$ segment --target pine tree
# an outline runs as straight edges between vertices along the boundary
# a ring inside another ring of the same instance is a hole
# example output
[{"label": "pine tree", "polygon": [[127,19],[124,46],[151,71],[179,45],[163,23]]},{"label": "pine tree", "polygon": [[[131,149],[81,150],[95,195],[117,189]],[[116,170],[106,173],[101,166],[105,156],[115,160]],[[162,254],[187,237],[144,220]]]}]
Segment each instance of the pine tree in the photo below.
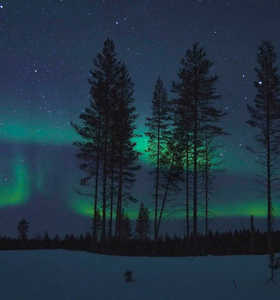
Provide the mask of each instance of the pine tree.
[{"label": "pine tree", "polygon": [[149,234],[150,230],[149,212],[148,208],[145,208],[143,202],[141,202],[138,213],[138,216],[136,220],[135,230],[136,236],[139,240],[143,241],[148,239]]},{"label": "pine tree", "polygon": [[145,135],[148,136],[148,149],[146,149],[152,161],[156,166],[156,170],[149,173],[151,174],[155,174],[154,188],[155,190],[154,197],[154,239],[157,240],[157,227],[158,219],[159,197],[159,188],[161,167],[160,163],[161,153],[165,146],[167,141],[167,137],[169,133],[168,129],[168,122],[170,119],[170,107],[166,91],[164,87],[163,81],[159,77],[156,82],[153,95],[152,106],[152,118],[146,118],[146,125],[150,131],[145,132]]},{"label": "pine tree", "polygon": [[260,131],[256,136],[256,141],[261,145],[264,150],[256,151],[249,147],[246,148],[255,154],[256,154],[265,171],[266,200],[267,204],[267,244],[268,250],[272,257],[273,250],[272,241],[272,234],[273,230],[272,223],[272,214],[273,206],[272,202],[273,186],[273,182],[277,179],[276,175],[277,167],[277,154],[279,154],[279,129],[280,111],[279,107],[280,89],[280,79],[276,62],[277,58],[273,44],[268,41],[263,41],[259,47],[257,55],[257,61],[258,65],[255,69],[257,75],[257,79],[254,83],[257,90],[257,94],[254,101],[254,106],[248,104],[247,107],[251,118],[246,123],[252,127],[256,128]]},{"label": "pine tree", "polygon": [[[191,166],[193,151],[193,147],[191,143],[191,137],[192,115],[192,110],[190,106],[190,102],[182,100],[179,93],[179,98],[172,99],[173,108],[172,106],[173,114],[173,124],[174,135],[175,141],[184,147],[184,156],[185,182],[185,229],[186,237],[190,238],[190,198],[191,182],[190,182],[192,174],[191,170]],[[178,85],[178,83],[174,90],[174,82],[172,91],[176,93]],[[183,88],[183,86],[180,87]]]},{"label": "pine tree", "polygon": [[120,64],[116,57],[115,47],[112,40],[106,39],[102,53],[97,56],[95,63],[96,70],[91,73],[94,79],[92,89],[92,95],[97,99],[103,123],[103,129],[102,158],[103,162],[102,195],[102,240],[106,240],[106,219],[107,197],[107,189],[108,167],[110,158],[110,154],[108,150],[110,142],[110,131],[109,131],[113,117],[111,117],[115,114],[114,107],[114,100],[115,90],[118,83],[117,79],[119,72]]},{"label": "pine tree", "polygon": [[[179,123],[179,127],[183,127],[179,131],[181,134],[181,139],[186,146],[190,139],[193,146],[192,152],[193,170],[193,235],[195,239],[197,235],[197,220],[198,198],[198,176],[199,172],[198,168],[199,158],[202,149],[203,141],[203,133],[207,130],[209,132],[221,135],[224,134],[223,130],[219,127],[212,124],[219,121],[226,114],[213,106],[212,101],[220,98],[220,96],[216,94],[215,85],[218,77],[209,75],[210,69],[213,64],[211,61],[206,58],[206,54],[203,48],[199,47],[199,43],[195,43],[191,49],[186,51],[185,57],[181,61],[181,68],[178,73],[179,81],[173,83],[172,91],[177,95],[175,102],[178,108],[177,114],[180,113],[182,119],[182,115],[186,115],[186,121],[184,126],[181,120]],[[186,153],[189,151],[186,148]]]},{"label": "pine tree", "polygon": [[122,227],[121,225],[123,202],[125,199],[129,201],[136,202],[135,198],[131,196],[129,191],[135,181],[135,172],[141,167],[138,163],[140,152],[135,150],[136,143],[131,140],[134,138],[139,136],[134,132],[136,127],[135,123],[137,116],[135,107],[133,104],[134,100],[133,96],[134,90],[132,81],[125,64],[122,62],[117,79],[118,83],[117,87],[115,90],[115,104],[116,110],[114,116],[116,140],[115,146],[117,166],[116,167],[116,173],[118,177],[117,188],[117,198],[116,219],[115,234],[120,240]]},{"label": "pine tree", "polygon": [[181,144],[174,138],[175,134],[176,133],[172,132],[167,141],[166,147],[162,154],[161,160],[162,170],[162,176],[160,180],[160,189],[164,191],[162,198],[161,204],[157,226],[157,236],[158,236],[161,223],[168,201],[168,195],[171,193],[178,194],[181,190],[180,185],[183,180],[183,148]]},{"label": "pine tree", "polygon": [[[82,121],[82,125],[77,125],[72,122],[72,126],[82,138],[84,140],[73,144],[79,148],[78,158],[85,161],[79,167],[89,175],[81,179],[81,185],[89,185],[90,180],[95,176],[94,211],[94,220],[97,220],[98,195],[99,179],[101,174],[102,178],[102,239],[106,239],[106,226],[107,192],[110,155],[110,150],[109,146],[112,138],[109,131],[112,127],[112,117],[115,113],[114,109],[114,93],[118,84],[117,79],[120,68],[120,63],[116,57],[115,47],[112,40],[108,39],[104,42],[103,50],[94,60],[94,69],[90,70],[91,78],[88,80],[90,85],[90,107],[85,109],[84,113],[79,116]],[[94,240],[96,237],[96,223],[93,229]]]}]

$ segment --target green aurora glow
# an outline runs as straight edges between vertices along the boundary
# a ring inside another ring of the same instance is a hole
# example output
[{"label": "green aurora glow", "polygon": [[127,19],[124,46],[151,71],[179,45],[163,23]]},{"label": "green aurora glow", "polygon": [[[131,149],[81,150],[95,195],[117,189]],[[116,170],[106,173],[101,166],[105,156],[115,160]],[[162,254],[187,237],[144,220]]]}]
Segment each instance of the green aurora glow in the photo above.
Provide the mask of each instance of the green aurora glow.
[{"label": "green aurora glow", "polygon": [[[222,217],[247,217],[253,215],[256,217],[266,217],[267,208],[265,200],[259,200],[255,203],[233,203],[221,204],[213,203],[209,209],[209,218]],[[89,217],[93,217],[93,202],[88,200],[82,199],[78,199],[75,197],[70,201],[70,205],[71,209],[80,215]],[[172,219],[176,220],[180,220],[185,218],[185,208],[176,208],[172,214]],[[129,208],[125,209],[125,212],[131,219],[135,220],[138,215],[139,204],[134,205],[135,208]],[[273,206],[274,211],[273,215],[276,217],[280,217],[280,204],[275,203]],[[150,208],[150,219],[153,220],[152,210]],[[202,212],[198,212],[198,216],[204,217]],[[115,218],[115,214],[113,211],[113,218]],[[109,208],[107,211],[107,217],[109,212]],[[166,212],[163,217],[167,216]]]},{"label": "green aurora glow", "polygon": [[14,181],[8,184],[4,185],[1,186],[1,194],[0,207],[13,206],[25,204],[28,200],[31,193],[30,186],[30,179],[29,174],[27,169],[23,163],[19,163],[17,158],[13,163],[13,168],[12,166],[13,171]]},{"label": "green aurora glow", "polygon": [[[52,124],[49,120],[37,119],[32,118],[32,123],[29,119],[24,121],[7,119],[3,121],[2,117],[0,131],[1,140],[10,143],[14,142],[28,144],[48,144],[57,146],[62,145],[67,145],[72,146],[73,141],[81,139],[69,124],[64,122],[64,127]],[[28,171],[24,165],[13,163],[14,174],[16,178],[14,183],[0,187],[2,188],[0,207],[4,207],[10,205],[20,205],[26,202],[31,193]],[[251,203],[237,203],[217,204],[213,203],[212,210],[215,211],[215,216],[221,216],[234,217],[247,216],[253,214],[259,217],[265,217],[266,213],[266,201]],[[78,197],[73,191],[68,204],[73,211],[80,215],[87,216],[91,216],[93,212],[92,203],[88,202],[84,199],[78,199]],[[133,139],[136,143],[136,150],[141,153],[140,159],[144,164],[152,165],[148,155],[145,151],[148,143],[148,139],[144,134],[145,130],[144,126],[135,132],[143,136]],[[35,184],[38,190],[44,186],[45,177],[40,171]],[[138,208],[136,209],[128,209],[126,213],[133,219],[137,218]],[[184,218],[184,211],[182,208],[182,212],[177,212],[172,217],[176,219]],[[232,165],[236,165],[233,153],[228,159]],[[275,215],[279,216],[279,206],[275,206],[276,211]]]},{"label": "green aurora glow", "polygon": [[63,145],[71,145],[75,140],[79,139],[78,135],[74,131],[69,124],[65,125],[63,129],[61,126],[55,126],[50,124],[52,123],[39,120],[31,125],[27,120],[27,122],[16,120],[12,121],[8,120],[1,123],[0,136],[2,141],[11,143],[12,142],[27,144],[38,144]]}]

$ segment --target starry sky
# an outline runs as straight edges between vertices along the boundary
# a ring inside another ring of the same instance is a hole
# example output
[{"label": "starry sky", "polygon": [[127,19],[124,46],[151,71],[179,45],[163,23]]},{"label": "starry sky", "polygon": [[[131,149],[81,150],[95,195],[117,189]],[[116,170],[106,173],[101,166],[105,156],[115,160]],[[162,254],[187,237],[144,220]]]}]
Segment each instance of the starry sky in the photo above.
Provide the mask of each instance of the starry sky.
[{"label": "starry sky", "polygon": [[[77,121],[80,113],[89,103],[89,90],[88,79],[93,59],[102,50],[105,39],[109,36],[115,43],[118,57],[126,63],[135,86],[135,105],[139,114],[137,121],[137,132],[143,134],[145,118],[150,115],[153,88],[156,80],[160,74],[171,97],[171,82],[176,79],[180,61],[188,48],[198,41],[205,50],[209,59],[215,63],[210,72],[218,75],[217,92],[222,95],[219,105],[228,112],[228,116],[220,123],[232,135],[216,141],[223,146],[218,155],[223,159],[222,167],[223,171],[216,174],[215,191],[209,205],[212,229],[223,230],[239,227],[247,229],[251,213],[257,217],[257,225],[262,229],[265,213],[265,202],[261,187],[255,182],[255,176],[260,170],[253,156],[245,150],[246,145],[254,146],[254,131],[244,123],[249,117],[245,103],[252,103],[256,92],[254,85],[257,48],[262,40],[270,40],[274,43],[278,56],[280,48],[279,32],[280,20],[279,16],[280,2],[271,0],[266,1],[240,0],[229,1],[207,0],[47,0],[8,0],[0,2],[0,87],[0,235],[5,234],[15,235],[17,223],[22,216],[30,221],[30,234],[38,234],[47,231],[51,234],[79,233],[89,231],[92,208],[92,198],[79,196],[75,191],[81,176],[72,143],[78,138],[69,121]],[[151,196],[152,188],[150,174],[151,166],[143,154],[141,161],[142,168],[138,173],[133,192],[136,198],[152,208]],[[163,231],[183,232],[182,210],[183,198],[179,193]],[[137,149],[143,151],[147,139],[141,137],[137,142]],[[128,214],[134,219],[139,204],[129,207]],[[275,216],[279,215],[276,193],[274,200]]]}]

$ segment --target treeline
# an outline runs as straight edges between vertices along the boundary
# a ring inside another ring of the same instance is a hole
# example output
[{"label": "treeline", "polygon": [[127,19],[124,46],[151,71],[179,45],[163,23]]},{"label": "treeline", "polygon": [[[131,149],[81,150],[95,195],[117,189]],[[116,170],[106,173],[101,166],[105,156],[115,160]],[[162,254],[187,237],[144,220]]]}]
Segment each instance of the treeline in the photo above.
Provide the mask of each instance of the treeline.
[{"label": "treeline", "polygon": [[[267,245],[267,234],[259,231],[252,232],[248,230],[243,230],[231,232],[212,232],[210,229],[207,236],[198,234],[196,238],[191,234],[189,238],[180,238],[175,234],[172,236],[167,234],[158,236],[157,242],[150,238],[144,240],[134,236],[126,238],[121,241],[114,237],[106,242],[96,244],[92,250],[92,234],[88,232],[80,235],[67,234],[63,236],[55,235],[52,239],[46,231],[43,235],[31,238],[22,239],[22,237],[15,238],[11,238],[4,236],[0,236],[0,250],[37,249],[60,249],[86,251],[105,254],[132,256],[185,256],[218,255],[264,254],[268,254]],[[272,235],[272,239],[276,252],[280,252],[280,231],[275,231]]]},{"label": "treeline", "polygon": [[[204,234],[207,238],[210,231],[208,225],[209,203],[213,194],[214,171],[221,163],[216,142],[217,138],[229,134],[220,126],[220,122],[227,114],[222,108],[222,98],[216,91],[218,76],[210,73],[213,63],[208,59],[205,50],[196,42],[180,61],[180,67],[170,89],[173,96],[169,97],[163,82],[160,77],[156,81],[151,101],[152,114],[146,120],[148,144],[146,151],[151,160],[154,192],[151,196],[153,209],[153,239],[157,242],[165,211],[169,212],[172,208],[169,204],[173,196],[184,191],[184,199],[176,202],[177,207],[184,207],[186,239],[198,237],[198,211],[201,210],[204,217]],[[82,139],[74,143],[77,148],[77,156],[80,161],[80,169],[86,174],[80,181],[81,189],[78,194],[91,196],[93,200],[93,219],[92,236],[95,244],[115,239],[122,240],[126,229],[123,225],[127,219],[126,210],[130,204],[138,201],[130,192],[140,166],[139,162],[140,152],[136,151],[135,139],[141,136],[135,134],[137,114],[134,104],[134,85],[127,69],[126,64],[117,58],[114,41],[107,39],[102,50],[94,60],[89,80],[90,90],[90,103],[80,115],[80,123],[70,123]],[[272,42],[263,41],[260,46],[257,53],[256,81],[254,82],[257,92],[254,105],[246,105],[251,117],[247,124],[259,130],[255,140],[261,145],[261,151],[248,147],[246,148],[254,153],[264,172],[262,184],[267,203],[267,218],[268,248],[272,250],[272,197],[277,181],[277,158],[279,157],[280,109],[279,101],[280,81],[276,64],[276,54]]]}]

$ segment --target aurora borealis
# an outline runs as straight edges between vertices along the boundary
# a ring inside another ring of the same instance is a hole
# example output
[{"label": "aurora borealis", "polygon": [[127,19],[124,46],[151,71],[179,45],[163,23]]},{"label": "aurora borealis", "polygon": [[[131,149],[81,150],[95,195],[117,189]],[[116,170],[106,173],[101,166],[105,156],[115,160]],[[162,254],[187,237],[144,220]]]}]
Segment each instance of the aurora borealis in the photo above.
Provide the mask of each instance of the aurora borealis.
[{"label": "aurora borealis", "polygon": [[[137,121],[137,134],[145,133],[145,118],[150,115],[152,93],[156,79],[160,74],[171,97],[171,81],[177,80],[176,73],[179,67],[179,63],[185,52],[194,42],[199,41],[214,64],[212,72],[220,76],[216,92],[222,95],[220,105],[229,113],[221,125],[232,135],[216,141],[222,146],[219,155],[222,160],[221,170],[217,170],[214,193],[211,197],[209,210],[213,219],[213,227],[217,222],[221,228],[225,217],[227,225],[238,226],[234,219],[244,218],[244,226],[249,223],[249,216],[253,214],[260,219],[266,215],[266,203],[254,178],[260,169],[251,153],[246,152],[245,145],[254,146],[254,132],[244,122],[249,118],[245,103],[252,103],[256,92],[253,83],[256,77],[254,71],[257,47],[264,38],[273,41],[280,59],[280,41],[276,31],[280,24],[279,14],[280,2],[271,0],[267,1],[239,0],[230,1],[208,0],[85,0],[81,1],[71,0],[9,0],[0,2],[1,65],[0,72],[0,141],[1,145],[0,194],[0,234],[15,234],[17,221],[24,216],[30,221],[30,234],[47,230],[52,234],[70,232],[77,233],[89,231],[92,208],[92,198],[79,196],[73,189],[79,184],[80,173],[72,144],[78,137],[70,125],[70,121],[77,121],[80,113],[88,104],[89,86],[87,80],[93,59],[102,48],[104,40],[109,37],[114,40],[119,58],[125,61],[135,86],[135,103],[139,117]],[[137,149],[142,153],[140,170],[133,191],[136,198],[151,207],[152,184],[148,172],[150,168],[149,160],[144,151],[148,139],[144,136],[136,139]],[[177,223],[176,228],[180,230],[183,203],[177,195],[177,204],[170,215]],[[280,214],[280,203],[275,192],[273,199],[275,216]],[[135,219],[139,204],[129,206],[128,215]],[[223,217],[221,224],[216,217]]]}]

